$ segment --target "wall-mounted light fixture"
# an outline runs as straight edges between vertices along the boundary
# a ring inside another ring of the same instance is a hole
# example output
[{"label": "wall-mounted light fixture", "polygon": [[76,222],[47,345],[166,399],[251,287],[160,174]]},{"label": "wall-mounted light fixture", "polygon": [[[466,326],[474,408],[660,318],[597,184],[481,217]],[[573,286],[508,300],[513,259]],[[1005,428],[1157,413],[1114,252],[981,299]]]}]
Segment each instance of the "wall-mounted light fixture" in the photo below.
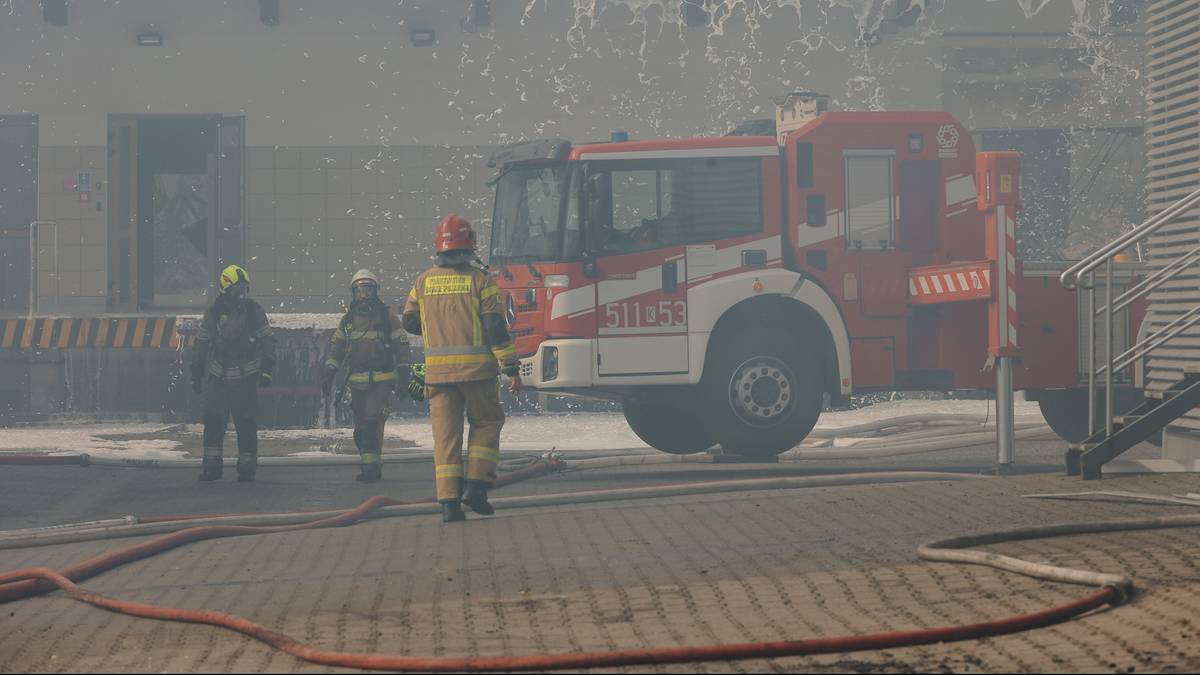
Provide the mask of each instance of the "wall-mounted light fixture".
[{"label": "wall-mounted light fixture", "polygon": [[491,9],[490,4],[491,0],[471,0],[468,9],[468,19],[475,27],[490,27],[491,23]]},{"label": "wall-mounted light fixture", "polygon": [[432,46],[435,42],[435,32],[431,29],[415,29],[410,32],[410,41],[413,46],[422,47]]},{"label": "wall-mounted light fixture", "polygon": [[137,44],[140,46],[162,46],[163,40],[161,33],[154,31],[148,31],[137,34]]},{"label": "wall-mounted light fixture", "polygon": [[67,0],[41,0],[42,9],[44,21],[55,26],[67,26],[69,22],[69,14]]},{"label": "wall-mounted light fixture", "polygon": [[708,25],[711,19],[707,0],[683,0],[680,7],[682,20],[687,27],[695,27]]},{"label": "wall-mounted light fixture", "polygon": [[268,26],[279,26],[281,18],[280,0],[258,0],[260,20],[262,24]]}]

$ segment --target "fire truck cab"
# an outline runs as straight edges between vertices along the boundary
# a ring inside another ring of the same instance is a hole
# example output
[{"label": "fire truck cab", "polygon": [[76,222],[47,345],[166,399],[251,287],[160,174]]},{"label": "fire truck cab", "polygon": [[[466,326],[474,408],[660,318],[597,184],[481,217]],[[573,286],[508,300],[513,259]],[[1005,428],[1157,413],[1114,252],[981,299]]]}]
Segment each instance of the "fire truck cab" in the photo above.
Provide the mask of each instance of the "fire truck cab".
[{"label": "fire truck cab", "polygon": [[[1011,229],[1019,189],[1013,156],[1006,176],[980,176],[972,138],[956,119],[942,112],[825,112],[823,97],[796,93],[778,104],[774,134],[573,144],[563,140],[533,141],[506,147],[492,157],[498,170],[489,262],[504,293],[526,385],[545,392],[620,400],[631,428],[652,447],[678,453],[702,451],[718,443],[731,453],[772,456],[797,445],[812,429],[826,400],[872,390],[994,389],[994,376],[983,370],[988,361],[989,305],[1006,292],[1013,321],[1002,328],[1023,357],[1014,375],[1017,389],[1068,390],[1078,385],[1076,299],[1046,274],[1019,274],[1019,263],[988,240],[984,214],[994,196],[1008,199]],[[1000,279],[1011,273],[1007,291]]]}]

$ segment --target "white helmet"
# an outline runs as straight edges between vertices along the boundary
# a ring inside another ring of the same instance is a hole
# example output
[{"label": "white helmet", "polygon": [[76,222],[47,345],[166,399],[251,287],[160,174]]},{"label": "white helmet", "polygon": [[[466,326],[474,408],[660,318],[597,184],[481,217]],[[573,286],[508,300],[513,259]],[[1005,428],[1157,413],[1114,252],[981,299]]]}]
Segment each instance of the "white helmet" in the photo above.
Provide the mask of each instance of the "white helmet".
[{"label": "white helmet", "polygon": [[357,285],[364,282],[372,284],[378,288],[380,286],[378,278],[368,269],[361,269],[353,275],[350,286],[352,289]]}]

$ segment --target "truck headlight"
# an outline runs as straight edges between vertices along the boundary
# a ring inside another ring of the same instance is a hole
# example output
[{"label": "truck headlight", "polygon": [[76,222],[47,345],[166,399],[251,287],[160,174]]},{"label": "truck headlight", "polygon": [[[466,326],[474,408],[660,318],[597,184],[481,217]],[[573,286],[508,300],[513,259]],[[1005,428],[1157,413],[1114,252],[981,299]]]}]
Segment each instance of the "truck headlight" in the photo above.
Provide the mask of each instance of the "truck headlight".
[{"label": "truck headlight", "polygon": [[542,354],[542,381],[545,382],[557,379],[559,372],[559,359],[557,347],[548,346],[543,349]]}]

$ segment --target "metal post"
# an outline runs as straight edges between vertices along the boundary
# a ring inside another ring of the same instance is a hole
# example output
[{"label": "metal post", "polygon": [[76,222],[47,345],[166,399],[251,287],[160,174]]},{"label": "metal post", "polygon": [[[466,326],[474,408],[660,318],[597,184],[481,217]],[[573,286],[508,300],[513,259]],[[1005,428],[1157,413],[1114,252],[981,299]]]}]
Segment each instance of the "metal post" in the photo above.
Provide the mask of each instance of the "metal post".
[{"label": "metal post", "polygon": [[37,245],[37,227],[38,223],[36,221],[29,224],[30,264],[30,270],[29,297],[28,312],[29,318],[33,318],[36,314],[37,306],[37,297],[38,291],[37,286],[38,268]]},{"label": "metal post", "polygon": [[1105,406],[1105,424],[1106,438],[1112,437],[1113,431],[1114,403],[1113,368],[1114,363],[1113,344],[1113,261],[1111,257],[1106,261],[1105,272],[1106,296],[1105,303],[1107,308],[1105,320],[1106,324],[1105,335],[1106,342],[1105,346],[1106,362],[1107,366],[1105,374],[1106,397]]},{"label": "metal post", "polygon": [[1086,366],[1087,370],[1088,400],[1088,437],[1097,431],[1096,416],[1096,336],[1097,332],[1096,321],[1095,273],[1091,272],[1089,276],[1088,291],[1088,310],[1087,331],[1088,337]]},{"label": "metal post", "polygon": [[996,392],[997,434],[998,445],[997,472],[1002,475],[1011,474],[1015,455],[1014,448],[1014,404],[1012,370],[1012,357],[998,357],[996,361],[997,385]]}]

